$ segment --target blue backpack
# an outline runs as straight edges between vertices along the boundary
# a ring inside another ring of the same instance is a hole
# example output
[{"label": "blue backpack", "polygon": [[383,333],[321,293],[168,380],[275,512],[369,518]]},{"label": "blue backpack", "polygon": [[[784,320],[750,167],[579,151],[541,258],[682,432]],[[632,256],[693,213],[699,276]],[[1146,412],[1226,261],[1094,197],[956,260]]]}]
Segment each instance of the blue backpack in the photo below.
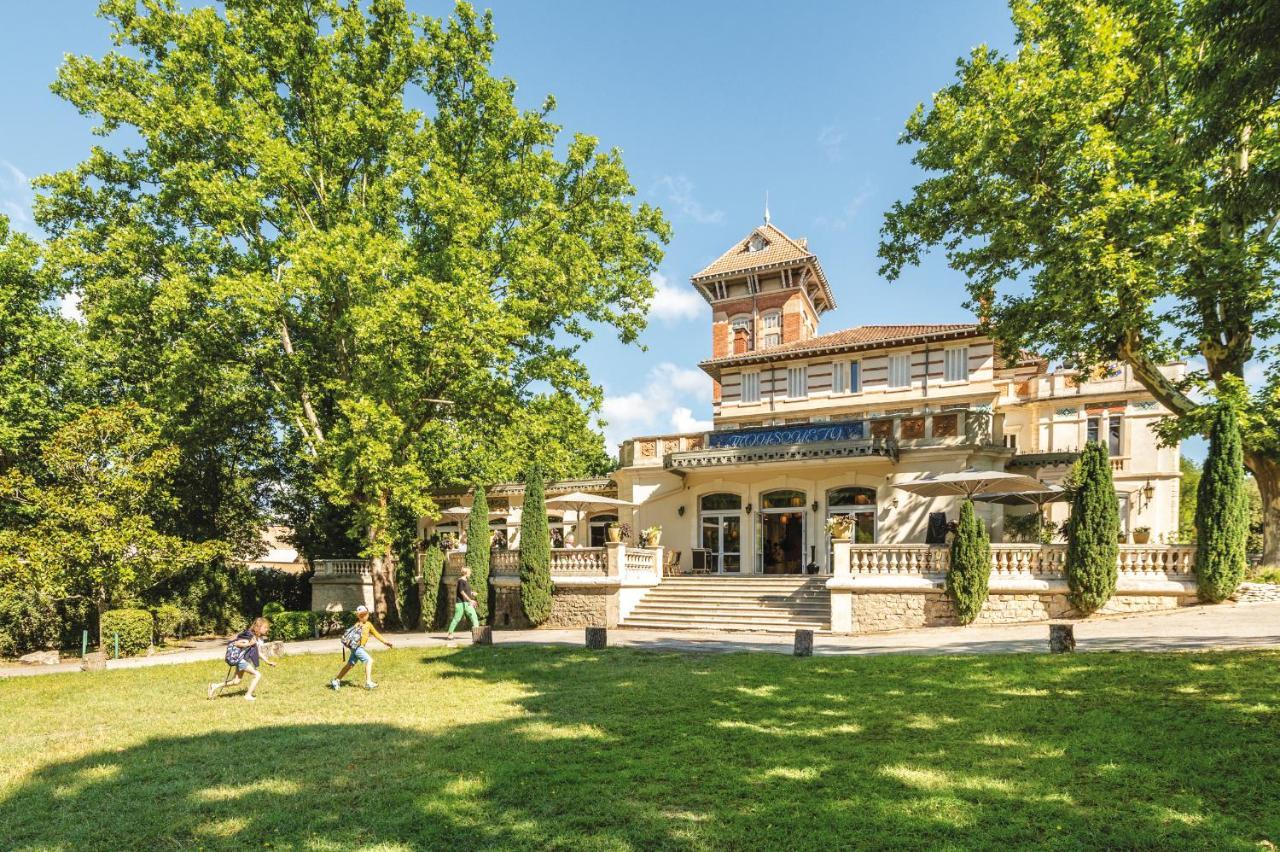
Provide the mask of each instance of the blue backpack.
[{"label": "blue backpack", "polygon": [[237,637],[228,644],[225,654],[225,661],[228,666],[235,666],[239,664],[244,657],[247,649],[237,646],[236,642],[240,640]]},{"label": "blue backpack", "polygon": [[349,650],[353,650],[359,646],[363,635],[362,625],[358,622],[346,630],[342,635],[340,640],[342,645]]}]

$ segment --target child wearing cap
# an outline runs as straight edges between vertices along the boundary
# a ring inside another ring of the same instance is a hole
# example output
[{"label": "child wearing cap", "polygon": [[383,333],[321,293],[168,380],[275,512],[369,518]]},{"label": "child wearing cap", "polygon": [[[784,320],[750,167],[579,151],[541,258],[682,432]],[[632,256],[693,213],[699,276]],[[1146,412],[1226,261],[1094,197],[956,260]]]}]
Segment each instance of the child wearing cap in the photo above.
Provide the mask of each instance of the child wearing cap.
[{"label": "child wearing cap", "polygon": [[369,609],[361,604],[355,611],[357,622],[354,626],[359,628],[359,638],[352,648],[349,658],[338,674],[329,684],[335,690],[340,688],[342,679],[359,661],[364,663],[366,676],[365,687],[371,690],[378,685],[372,680],[373,660],[365,646],[371,636],[379,640],[388,649],[393,648],[393,644],[383,638],[369,620]]}]

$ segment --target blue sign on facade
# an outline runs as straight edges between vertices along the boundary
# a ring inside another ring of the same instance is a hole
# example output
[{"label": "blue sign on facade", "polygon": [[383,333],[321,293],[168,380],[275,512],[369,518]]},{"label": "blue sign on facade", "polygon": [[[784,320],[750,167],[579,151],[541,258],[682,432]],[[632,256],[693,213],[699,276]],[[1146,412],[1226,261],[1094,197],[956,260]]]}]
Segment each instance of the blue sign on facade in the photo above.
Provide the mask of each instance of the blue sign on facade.
[{"label": "blue sign on facade", "polygon": [[729,448],[787,444],[801,444],[865,439],[867,435],[866,421],[849,421],[825,424],[812,424],[717,432],[711,432],[709,441],[712,448]]}]

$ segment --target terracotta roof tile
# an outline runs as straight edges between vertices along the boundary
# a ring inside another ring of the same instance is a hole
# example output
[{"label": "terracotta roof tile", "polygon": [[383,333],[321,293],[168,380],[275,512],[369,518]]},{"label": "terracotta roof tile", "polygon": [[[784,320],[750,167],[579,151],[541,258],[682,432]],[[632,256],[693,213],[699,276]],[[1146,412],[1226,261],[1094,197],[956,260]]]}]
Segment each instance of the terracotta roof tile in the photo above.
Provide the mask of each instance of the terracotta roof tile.
[{"label": "terracotta roof tile", "polygon": [[971,323],[953,323],[949,324],[878,325],[859,326],[807,339],[755,350],[750,352],[725,356],[702,362],[701,367],[714,376],[719,373],[721,367],[739,363],[768,360],[780,355],[793,355],[811,354],[831,350],[865,348],[879,344],[933,337],[965,336],[978,333],[978,325]]},{"label": "terracotta roof tile", "polygon": [[[815,258],[803,243],[792,239],[770,223],[755,229],[709,265],[691,278],[696,281],[754,269],[780,263],[810,260]],[[751,239],[758,234],[765,240],[765,246],[757,251],[750,250]]]}]

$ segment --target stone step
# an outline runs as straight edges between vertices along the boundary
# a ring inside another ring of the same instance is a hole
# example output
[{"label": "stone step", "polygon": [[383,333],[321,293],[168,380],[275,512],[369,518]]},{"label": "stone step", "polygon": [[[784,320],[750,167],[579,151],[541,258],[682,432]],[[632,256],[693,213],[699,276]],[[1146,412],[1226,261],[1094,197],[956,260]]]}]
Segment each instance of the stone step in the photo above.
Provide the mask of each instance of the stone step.
[{"label": "stone step", "polygon": [[792,621],[784,623],[765,623],[718,619],[713,621],[646,618],[626,618],[619,626],[626,628],[661,629],[686,629],[691,630],[790,633],[796,629],[808,629],[822,632],[829,631],[830,625],[828,621]]},{"label": "stone step", "polygon": [[707,612],[695,613],[680,611],[656,610],[637,610],[624,619],[622,623],[629,623],[638,619],[651,619],[675,621],[696,621],[708,623],[734,622],[753,623],[784,626],[790,624],[801,626],[811,623],[824,623],[830,620],[827,613],[778,613],[768,614],[729,612],[715,613]]}]

